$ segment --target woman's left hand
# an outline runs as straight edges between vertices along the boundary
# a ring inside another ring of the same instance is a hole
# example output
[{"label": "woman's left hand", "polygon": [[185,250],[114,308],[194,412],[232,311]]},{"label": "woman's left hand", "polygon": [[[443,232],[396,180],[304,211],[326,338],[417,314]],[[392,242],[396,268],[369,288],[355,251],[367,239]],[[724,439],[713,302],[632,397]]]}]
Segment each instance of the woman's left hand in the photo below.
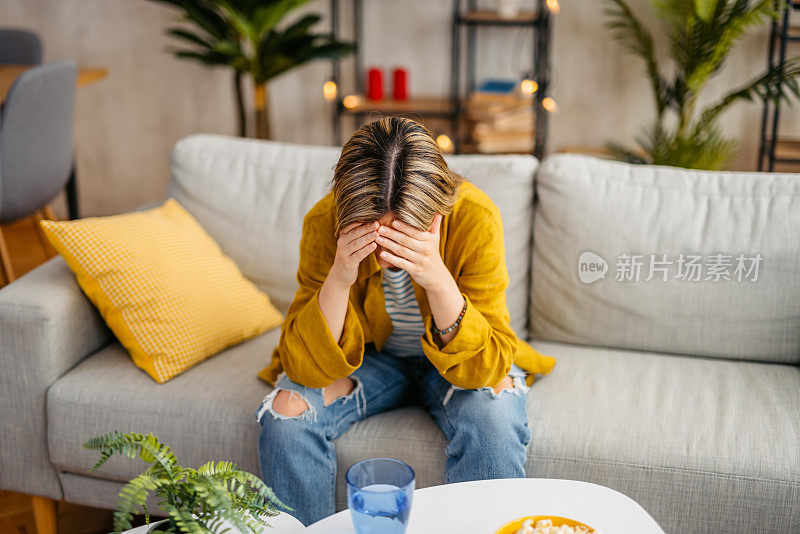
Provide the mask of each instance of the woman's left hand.
[{"label": "woman's left hand", "polygon": [[380,255],[383,259],[393,265],[404,270],[424,289],[430,290],[454,280],[444,264],[439,252],[440,234],[442,215],[436,212],[430,231],[421,231],[409,225],[398,220],[392,221],[392,227],[384,226],[379,226],[376,242],[385,249]]},{"label": "woman's left hand", "polygon": [[[440,230],[442,217],[438,212],[434,217],[431,229],[427,232],[418,230],[409,225],[397,220],[392,222],[392,227],[379,226],[376,242],[387,250],[381,251],[381,257],[389,263],[406,271],[426,291],[435,327],[442,330],[455,323],[465,305],[465,301],[453,277],[444,264],[439,252]],[[456,334],[456,330],[438,336],[442,347],[450,342]]]}]

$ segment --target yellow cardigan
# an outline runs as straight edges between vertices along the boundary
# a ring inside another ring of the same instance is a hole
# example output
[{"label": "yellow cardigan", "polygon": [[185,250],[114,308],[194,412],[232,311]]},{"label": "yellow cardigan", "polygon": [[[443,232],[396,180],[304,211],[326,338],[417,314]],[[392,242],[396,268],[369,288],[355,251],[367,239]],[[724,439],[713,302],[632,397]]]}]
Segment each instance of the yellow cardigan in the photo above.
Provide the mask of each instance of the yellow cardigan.
[{"label": "yellow cardigan", "polygon": [[[445,266],[453,276],[467,303],[466,311],[456,335],[445,346],[439,346],[432,331],[433,321],[425,290],[411,280],[426,331],[421,340],[423,352],[443,377],[456,386],[469,389],[496,385],[507,375],[513,362],[529,373],[526,383],[531,384],[535,373],[548,373],[556,363],[554,358],[540,354],[528,344],[516,337],[510,326],[510,318],[506,303],[506,290],[509,281],[505,260],[502,222],[497,208],[487,195],[469,182],[462,182],[451,214],[444,217],[441,225],[440,250]],[[360,263],[356,282],[351,286],[341,341],[336,343],[319,306],[319,292],[336,255],[334,194],[330,193],[314,206],[304,218],[297,278],[299,286],[282,326],[279,344],[274,350],[271,363],[257,375],[274,385],[282,369],[292,381],[308,387],[321,388],[354,372],[361,365],[366,343],[373,342],[379,351],[393,330],[391,320],[385,308],[381,269],[372,253]]]}]

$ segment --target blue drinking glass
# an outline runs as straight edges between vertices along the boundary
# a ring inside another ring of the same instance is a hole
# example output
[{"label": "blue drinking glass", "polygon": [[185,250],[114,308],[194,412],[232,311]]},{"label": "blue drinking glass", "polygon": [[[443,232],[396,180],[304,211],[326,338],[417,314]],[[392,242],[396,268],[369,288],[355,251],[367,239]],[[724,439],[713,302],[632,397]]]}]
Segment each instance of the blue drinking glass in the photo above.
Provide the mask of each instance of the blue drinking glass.
[{"label": "blue drinking glass", "polygon": [[404,462],[388,458],[376,458],[364,460],[353,465],[348,469],[345,476],[347,487],[348,503],[356,534],[403,534],[406,530],[410,513],[415,482],[414,470]]}]

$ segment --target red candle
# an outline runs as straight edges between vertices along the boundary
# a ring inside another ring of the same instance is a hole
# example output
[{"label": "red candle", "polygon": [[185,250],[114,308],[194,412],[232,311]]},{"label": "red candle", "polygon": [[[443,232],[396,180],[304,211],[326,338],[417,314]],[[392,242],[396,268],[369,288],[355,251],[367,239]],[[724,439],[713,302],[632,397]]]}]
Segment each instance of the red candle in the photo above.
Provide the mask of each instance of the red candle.
[{"label": "red candle", "polygon": [[381,100],[383,97],[383,75],[381,69],[372,67],[368,70],[367,77],[367,98],[371,100]]},{"label": "red candle", "polygon": [[408,92],[407,89],[407,70],[404,68],[395,68],[393,72],[393,96],[395,100],[406,100]]}]

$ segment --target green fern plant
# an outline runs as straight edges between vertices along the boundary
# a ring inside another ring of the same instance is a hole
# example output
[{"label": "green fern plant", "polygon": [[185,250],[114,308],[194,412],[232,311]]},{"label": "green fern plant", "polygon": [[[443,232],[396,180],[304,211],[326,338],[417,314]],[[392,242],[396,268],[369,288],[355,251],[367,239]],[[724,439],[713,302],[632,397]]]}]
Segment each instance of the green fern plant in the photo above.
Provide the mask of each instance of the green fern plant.
[{"label": "green fern plant", "polygon": [[197,469],[181,467],[170,448],[151,434],[123,433],[115,431],[93,438],[84,443],[84,448],[100,451],[100,459],[89,471],[95,471],[116,453],[131,458],[138,457],[150,466],[141,474],[126,484],[119,494],[113,517],[114,534],[132,528],[131,521],[140,508],[145,511],[146,521],[150,525],[150,516],[145,502],[151,493],[162,499],[158,507],[168,515],[168,521],[159,527],[159,532],[174,533],[209,533],[227,532],[225,519],[242,532],[260,533],[267,524],[263,518],[277,515],[276,505],[292,510],[279,501],[271,489],[257,476],[238,468],[236,464],[226,461],[208,462]]},{"label": "green fern plant", "polygon": [[698,98],[710,80],[721,71],[732,48],[752,28],[771,18],[777,18],[785,0],[653,0],[653,4],[667,26],[670,59],[674,65],[674,74],[667,78],[657,62],[652,33],[641,23],[625,0],[604,0],[607,4],[604,11],[608,18],[606,24],[613,36],[628,51],[643,58],[654,97],[656,112],[655,121],[635,139],[639,147],[632,149],[615,142],[606,143],[606,147],[613,156],[624,161],[704,169],[719,169],[727,166],[738,148],[738,142],[724,135],[718,123],[720,115],[737,101],[777,102],[800,96],[798,77],[800,73],[800,57],[789,58],[783,66],[773,65],[760,75],[726,94],[702,110],[697,109]]}]

